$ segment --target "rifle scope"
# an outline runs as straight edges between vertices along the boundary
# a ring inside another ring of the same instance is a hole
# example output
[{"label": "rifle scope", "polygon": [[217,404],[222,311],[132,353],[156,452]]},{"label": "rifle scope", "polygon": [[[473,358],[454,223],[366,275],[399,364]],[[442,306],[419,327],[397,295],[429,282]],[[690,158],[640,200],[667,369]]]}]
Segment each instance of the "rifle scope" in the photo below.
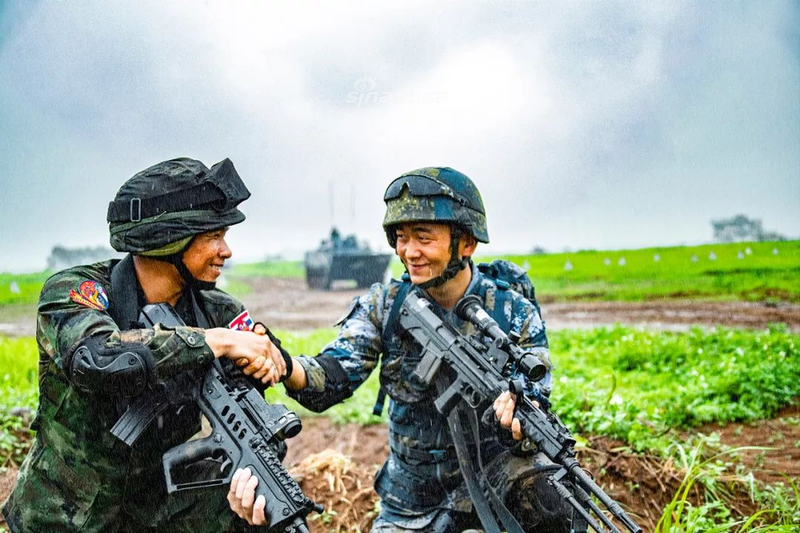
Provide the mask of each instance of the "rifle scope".
[{"label": "rifle scope", "polygon": [[495,341],[499,347],[509,354],[522,373],[533,381],[538,381],[546,375],[547,368],[537,356],[532,353],[521,348],[513,342],[499,326],[497,322],[484,310],[479,297],[475,295],[470,295],[461,299],[455,307],[455,313],[461,319],[472,323],[484,334]]}]

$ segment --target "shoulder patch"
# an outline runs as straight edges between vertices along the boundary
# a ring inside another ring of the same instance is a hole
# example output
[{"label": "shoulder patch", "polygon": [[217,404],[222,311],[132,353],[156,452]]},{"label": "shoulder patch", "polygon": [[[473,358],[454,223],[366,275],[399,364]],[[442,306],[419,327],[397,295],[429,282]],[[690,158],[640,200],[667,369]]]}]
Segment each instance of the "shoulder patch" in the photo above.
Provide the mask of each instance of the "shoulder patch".
[{"label": "shoulder patch", "polygon": [[252,331],[255,325],[253,320],[250,316],[248,311],[245,310],[230,322],[228,326],[230,330],[231,329],[241,331]]},{"label": "shoulder patch", "polygon": [[109,300],[106,291],[100,283],[90,280],[86,280],[81,283],[78,290],[72,289],[70,292],[70,298],[77,303],[93,309],[102,311],[108,308],[109,304]]}]

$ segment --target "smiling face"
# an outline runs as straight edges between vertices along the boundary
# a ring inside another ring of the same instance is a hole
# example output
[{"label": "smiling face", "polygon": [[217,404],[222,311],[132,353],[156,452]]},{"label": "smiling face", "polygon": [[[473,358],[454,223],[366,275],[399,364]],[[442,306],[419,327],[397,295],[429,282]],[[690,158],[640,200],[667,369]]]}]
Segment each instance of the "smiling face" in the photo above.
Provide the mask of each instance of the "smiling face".
[{"label": "smiling face", "polygon": [[217,230],[198,234],[192,241],[189,247],[183,254],[183,262],[193,277],[199,281],[214,282],[220,276],[225,260],[231,257],[232,253],[225,240],[228,227]]},{"label": "smiling face", "polygon": [[[427,222],[410,222],[399,224],[396,228],[397,241],[395,249],[397,254],[405,266],[413,284],[421,284],[442,274],[451,258],[450,244],[451,240],[450,225]],[[475,248],[475,240],[465,234],[459,241],[459,257],[470,257]]]}]

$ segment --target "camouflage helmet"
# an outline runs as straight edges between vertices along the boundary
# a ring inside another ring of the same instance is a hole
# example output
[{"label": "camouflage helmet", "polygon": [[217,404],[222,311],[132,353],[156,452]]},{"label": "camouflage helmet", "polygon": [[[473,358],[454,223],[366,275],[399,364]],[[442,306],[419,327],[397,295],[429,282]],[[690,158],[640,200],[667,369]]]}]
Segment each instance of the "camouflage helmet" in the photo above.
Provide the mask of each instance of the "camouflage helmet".
[{"label": "camouflage helmet", "polygon": [[422,221],[451,222],[460,226],[478,241],[485,243],[489,243],[485,212],[481,196],[475,184],[465,175],[449,167],[426,167],[403,174],[392,182],[386,190],[384,197],[386,208],[383,226],[390,244],[394,247],[394,226],[403,222]]},{"label": "camouflage helmet", "polygon": [[123,184],[109,205],[107,219],[110,225],[110,244],[117,251],[145,255],[164,256],[181,252],[195,235],[240,223],[246,217],[236,206],[251,196],[235,169],[232,162],[227,158],[208,169],[202,162],[187,158],[178,158],[156,164],[136,174]]}]

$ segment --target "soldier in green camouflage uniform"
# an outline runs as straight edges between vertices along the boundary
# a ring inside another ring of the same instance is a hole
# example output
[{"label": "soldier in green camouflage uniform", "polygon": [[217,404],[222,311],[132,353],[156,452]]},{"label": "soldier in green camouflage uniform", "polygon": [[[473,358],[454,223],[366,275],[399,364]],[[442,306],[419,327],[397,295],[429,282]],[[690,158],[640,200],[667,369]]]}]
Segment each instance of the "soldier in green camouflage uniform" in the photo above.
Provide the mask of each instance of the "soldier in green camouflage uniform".
[{"label": "soldier in green camouflage uniform", "polygon": [[[374,486],[381,498],[381,511],[371,531],[391,533],[421,532],[452,533],[470,527],[481,527],[464,484],[447,419],[435,409],[436,390],[421,383],[412,373],[421,359],[421,347],[396,329],[400,305],[412,286],[424,290],[427,299],[453,327],[467,335],[475,334],[474,326],[459,319],[451,309],[466,293],[478,296],[487,312],[508,332],[519,334],[519,345],[534,352],[550,367],[545,330],[537,305],[509,288],[508,284],[485,275],[470,261],[478,242],[489,242],[484,209],[478,189],[467,176],[450,168],[422,168],[403,175],[390,184],[385,194],[386,210],[384,227],[388,238],[407,270],[403,280],[374,285],[366,295],[356,299],[344,319],[337,339],[325,347],[317,357],[297,357],[291,377],[284,382],[290,395],[312,410],[322,411],[346,398],[379,367],[381,386],[389,394],[389,457],[377,475]],[[543,457],[517,457],[514,442],[522,437],[518,420],[513,420],[514,400],[506,393],[495,401],[494,412],[502,426],[512,431],[481,428],[480,454],[501,494],[517,480],[526,484],[515,492],[524,494],[522,503],[509,496],[508,502],[526,530],[566,532],[561,500],[547,487],[544,474],[551,473]],[[535,399],[548,395],[552,379],[549,371],[541,381],[534,383],[524,377],[526,394]]]},{"label": "soldier in green camouflage uniform", "polygon": [[[131,252],[126,258],[71,268],[52,276],[44,285],[38,306],[37,339],[39,354],[40,404],[33,424],[36,438],[21,468],[15,488],[2,509],[11,532],[191,531],[196,532],[247,531],[250,527],[232,501],[228,503],[228,487],[167,495],[161,457],[165,451],[193,436],[200,428],[200,411],[194,404],[179,403],[168,409],[129,447],[109,433],[130,400],[145,389],[208,366],[217,356],[246,365],[242,372],[264,383],[274,383],[286,369],[283,357],[268,337],[241,330],[251,329],[252,321],[241,303],[213,286],[224,260],[232,255],[224,240],[227,227],[245,220],[236,206],[250,195],[228,159],[209,169],[199,161],[183,158],[160,163],[135,175],[125,183],[108,209],[112,244],[119,251]],[[165,301],[170,302],[188,326],[144,328],[137,320],[144,304]],[[234,364],[227,363],[231,372],[239,372]]]}]

